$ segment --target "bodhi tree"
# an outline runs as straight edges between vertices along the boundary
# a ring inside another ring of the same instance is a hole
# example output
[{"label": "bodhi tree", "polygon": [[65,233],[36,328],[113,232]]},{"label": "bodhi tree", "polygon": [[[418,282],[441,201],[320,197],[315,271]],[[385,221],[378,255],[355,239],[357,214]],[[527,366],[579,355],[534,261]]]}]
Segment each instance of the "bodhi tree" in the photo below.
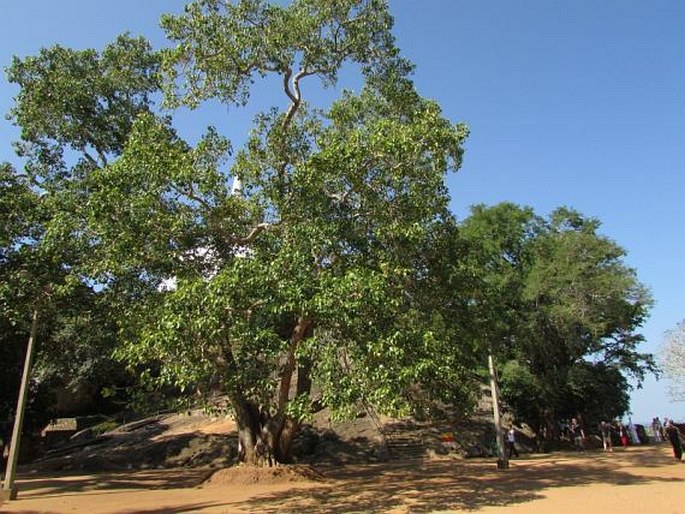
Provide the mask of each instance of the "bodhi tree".
[{"label": "bodhi tree", "polygon": [[[437,401],[467,408],[472,397],[471,352],[439,297],[450,263],[439,255],[454,233],[444,175],[460,166],[466,128],[445,120],[437,104],[420,97],[408,77],[413,67],[400,56],[391,33],[392,19],[383,0],[297,0],[286,6],[250,0],[233,3],[203,0],[189,4],[182,15],[162,17],[162,25],[174,47],[163,52],[162,74],[167,105],[195,108],[203,102],[248,105],[252,86],[259,77],[280,90],[285,106],[266,107],[258,114],[244,144],[234,152],[230,142],[211,127],[194,146],[180,139],[169,118],[154,113],[147,96],[155,88],[155,55],[134,44],[127,62],[145,73],[125,74],[107,90],[84,87],[72,118],[60,113],[66,102],[45,105],[45,117],[23,136],[40,140],[39,151],[59,163],[66,147],[82,153],[77,167],[55,174],[61,199],[59,233],[79,241],[84,250],[77,270],[114,298],[123,343],[117,355],[152,381],[200,394],[225,392],[235,413],[245,462],[288,461],[292,439],[315,405],[328,405],[336,416],[350,416],[366,406],[397,415],[429,410]],[[305,84],[334,86],[342,69],[358,70],[365,84],[359,93],[345,92],[329,106],[307,104]],[[132,100],[119,123],[80,124],[87,133],[54,131],[50,123],[94,119],[122,99]],[[27,97],[47,84],[43,75],[21,84]],[[240,195],[229,190],[230,179],[239,184]]]}]

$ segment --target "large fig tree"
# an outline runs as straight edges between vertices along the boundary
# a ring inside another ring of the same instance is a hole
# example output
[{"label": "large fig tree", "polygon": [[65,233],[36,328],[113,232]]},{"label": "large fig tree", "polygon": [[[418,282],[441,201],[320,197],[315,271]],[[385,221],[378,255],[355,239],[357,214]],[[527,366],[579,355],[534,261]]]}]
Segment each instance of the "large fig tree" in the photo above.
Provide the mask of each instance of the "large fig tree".
[{"label": "large fig tree", "polygon": [[[447,298],[451,264],[442,251],[453,241],[455,225],[449,213],[445,174],[459,168],[466,129],[445,119],[437,103],[421,98],[408,77],[413,67],[400,57],[391,33],[392,19],[383,0],[296,0],[286,6],[255,0],[200,0],[187,6],[184,13],[161,18],[172,47],[163,51],[159,76],[156,56],[128,37],[101,55],[87,53],[77,69],[68,63],[73,54],[57,49],[53,59],[66,60],[68,75],[57,73],[58,92],[49,91],[51,67],[46,65],[27,76],[26,64],[14,63],[22,91],[14,118],[24,127],[22,150],[36,157],[29,167],[43,174],[44,188],[56,191],[62,216],[54,234],[77,241],[84,250],[77,271],[115,299],[124,343],[118,355],[153,381],[171,384],[190,393],[226,393],[235,414],[245,461],[258,465],[270,457],[287,462],[294,434],[316,405],[328,405],[337,416],[353,415],[365,406],[396,415],[428,409],[437,402],[466,406],[471,399],[470,349],[451,318],[453,302]],[[173,128],[172,119],[155,113],[149,101],[161,76],[166,107],[196,107],[206,102],[240,106],[251,103],[252,86],[260,79],[281,93],[277,106],[265,105],[237,149],[213,127],[194,145],[184,141]],[[307,88],[333,87],[341,73],[357,73],[363,85],[358,93],[344,92],[330,105],[307,103]],[[78,161],[74,168],[62,164],[75,151]],[[108,56],[119,64],[120,71],[105,68]],[[34,96],[45,110],[27,110]],[[66,100],[52,103],[54,93]]]}]

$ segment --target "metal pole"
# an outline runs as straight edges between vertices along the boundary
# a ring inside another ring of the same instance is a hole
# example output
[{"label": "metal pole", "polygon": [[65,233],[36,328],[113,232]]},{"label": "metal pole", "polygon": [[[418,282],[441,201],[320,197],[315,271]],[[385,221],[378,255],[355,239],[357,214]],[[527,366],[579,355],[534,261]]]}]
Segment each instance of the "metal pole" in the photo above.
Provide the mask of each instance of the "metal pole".
[{"label": "metal pole", "polygon": [[28,393],[30,376],[30,371],[32,363],[34,347],[38,328],[38,308],[36,308],[33,313],[32,323],[27,348],[22,379],[14,422],[13,430],[5,476],[2,488],[3,497],[10,500],[16,499],[17,494],[17,490],[14,484],[16,470],[18,458],[19,447]]},{"label": "metal pole", "polygon": [[509,467],[508,459],[506,454],[500,416],[498,383],[496,371],[492,354],[488,354],[488,359],[491,393],[493,405],[493,415],[497,446],[498,457],[497,464],[498,469],[505,469]]}]

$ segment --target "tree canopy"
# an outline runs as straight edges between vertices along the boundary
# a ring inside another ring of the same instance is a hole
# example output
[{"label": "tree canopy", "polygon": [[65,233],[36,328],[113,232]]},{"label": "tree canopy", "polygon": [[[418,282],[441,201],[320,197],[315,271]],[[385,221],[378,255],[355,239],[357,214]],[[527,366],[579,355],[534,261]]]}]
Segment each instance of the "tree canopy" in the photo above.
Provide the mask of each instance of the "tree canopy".
[{"label": "tree canopy", "polygon": [[[290,440],[317,400],[341,416],[354,414],[362,405],[397,414],[427,410],[427,398],[468,404],[472,389],[468,344],[456,338],[450,323],[431,302],[428,289],[447,262],[425,257],[440,244],[452,226],[444,177],[460,166],[466,128],[444,119],[437,103],[420,98],[408,76],[412,66],[400,57],[391,33],[392,19],[384,2],[373,0],[300,0],[283,7],[253,0],[230,3],[206,0],[190,3],[182,15],[162,17],[162,25],[175,47],[155,55],[142,40],[123,36],[101,53],[55,48],[11,65],[10,78],[22,88],[11,116],[23,129],[19,152],[27,158],[30,178],[59,216],[49,219],[48,240],[58,247],[78,249],[68,266],[71,274],[119,298],[120,333],[125,342],[117,354],[153,381],[203,393],[219,390],[227,393],[235,411],[246,460],[257,463],[261,453],[270,452],[279,460],[288,460]],[[232,144],[211,127],[195,146],[181,140],[169,119],[156,113],[150,99],[162,82],[167,106],[196,106],[207,99],[241,105],[248,103],[253,81],[269,74],[278,75],[287,108],[268,107],[257,116],[246,143],[232,154]],[[356,64],[366,81],[360,93],[346,92],[329,107],[306,104],[301,84],[315,78],[332,87],[344,63]],[[230,194],[230,179],[241,181],[241,195]],[[159,284],[174,276],[175,289],[162,292]]]},{"label": "tree canopy", "polygon": [[[478,391],[478,371],[491,351],[504,363],[502,378],[508,401],[524,415],[539,422],[582,411],[590,416],[618,415],[627,409],[627,373],[640,379],[654,367],[650,357],[636,351],[642,338],[636,331],[649,310],[650,295],[623,262],[624,250],[598,233],[599,222],[569,209],[559,209],[545,219],[517,205],[479,206],[460,224],[450,212],[445,176],[460,169],[468,128],[447,119],[436,102],[422,97],[411,80],[412,66],[396,48],[387,3],[382,0],[296,0],[285,6],[257,0],[196,0],[179,15],[164,15],[161,23],[172,46],[156,53],[144,39],[123,35],[101,52],[54,47],[24,59],[16,58],[8,70],[9,79],[21,87],[10,117],[22,130],[16,149],[27,165],[21,174],[5,164],[0,170],[0,212],[8,219],[0,234],[3,323],[17,327],[2,333],[16,339],[38,297],[45,298],[43,373],[70,368],[76,378],[122,371],[101,358],[111,351],[145,381],[194,397],[226,394],[236,417],[244,460],[257,465],[270,456],[287,462],[294,434],[316,407],[327,406],[334,416],[348,417],[365,408],[396,415],[425,415],[444,404],[468,412]],[[254,84],[267,76],[283,97],[280,106],[261,105],[241,144],[235,146],[213,126],[196,142],[185,141],[174,126],[173,109],[215,102],[233,106],[252,105]],[[334,102],[319,105],[306,96],[305,82],[334,87],[342,69],[356,71],[363,84],[359,91],[342,91]]]},{"label": "tree canopy", "polygon": [[470,246],[470,258],[476,260],[475,268],[479,278],[474,296],[474,317],[483,320],[485,326],[478,326],[478,332],[505,364],[502,372],[503,394],[521,415],[536,423],[583,414],[591,421],[614,418],[625,413],[629,406],[629,376],[641,381],[647,373],[657,371],[652,355],[639,353],[638,347],[644,338],[637,331],[644,321],[652,302],[650,294],[637,279],[635,272],[623,264],[624,250],[615,243],[598,233],[599,221],[567,208],[558,208],[546,219],[536,215],[531,209],[505,203],[492,207],[477,206],[463,225],[463,235]]}]

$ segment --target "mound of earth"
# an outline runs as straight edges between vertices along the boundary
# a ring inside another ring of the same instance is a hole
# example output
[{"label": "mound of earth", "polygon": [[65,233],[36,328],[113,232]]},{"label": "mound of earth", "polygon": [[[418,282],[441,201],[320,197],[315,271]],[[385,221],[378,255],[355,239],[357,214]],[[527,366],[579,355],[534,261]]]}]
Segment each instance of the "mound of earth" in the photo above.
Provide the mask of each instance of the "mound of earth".
[{"label": "mound of earth", "polygon": [[234,464],[237,460],[237,442],[235,422],[229,418],[208,416],[200,411],[155,416],[123,425],[98,436],[77,434],[68,442],[51,450],[31,465],[38,470],[76,470],[93,471],[207,466],[218,468]]},{"label": "mound of earth", "polygon": [[[224,468],[238,463],[238,439],[235,421],[231,417],[210,415],[200,410],[195,411],[160,415],[125,424],[99,435],[86,431],[75,434],[70,440],[46,452],[44,456],[32,462],[31,468],[37,471],[112,471],[161,468],[196,467]],[[297,464],[327,463],[336,465],[348,463],[359,463],[377,460],[380,441],[378,430],[369,419],[362,418],[331,427],[328,420],[303,426],[293,444],[293,460]]]},{"label": "mound of earth", "polygon": [[[236,423],[231,417],[211,415],[201,410],[159,415],[129,423],[99,435],[87,430],[76,434],[64,444],[49,451],[30,466],[37,471],[113,471],[162,468],[203,467],[219,469],[235,466],[238,462],[238,439]],[[482,416],[473,416],[471,420],[455,418],[429,422],[418,422],[414,420],[396,420],[360,412],[356,418],[345,422],[335,422],[327,409],[317,412],[310,423],[302,426],[292,445],[294,465],[340,465],[379,462],[389,459],[401,459],[450,454],[454,456],[484,456],[493,453],[488,445],[494,438],[491,422],[486,418],[486,404]],[[267,468],[263,470],[230,471],[236,474],[231,480],[273,480],[288,480],[293,472],[301,479],[303,472],[274,468]],[[236,478],[246,473],[261,473],[260,477]],[[519,445],[525,438],[519,437]],[[445,444],[448,437],[451,443]]]},{"label": "mound of earth", "polygon": [[273,467],[262,467],[236,466],[219,470],[214,473],[204,483],[218,485],[235,485],[248,486],[258,484],[271,484],[301,482],[321,482],[326,479],[320,472],[309,466],[295,465],[282,465]]}]

